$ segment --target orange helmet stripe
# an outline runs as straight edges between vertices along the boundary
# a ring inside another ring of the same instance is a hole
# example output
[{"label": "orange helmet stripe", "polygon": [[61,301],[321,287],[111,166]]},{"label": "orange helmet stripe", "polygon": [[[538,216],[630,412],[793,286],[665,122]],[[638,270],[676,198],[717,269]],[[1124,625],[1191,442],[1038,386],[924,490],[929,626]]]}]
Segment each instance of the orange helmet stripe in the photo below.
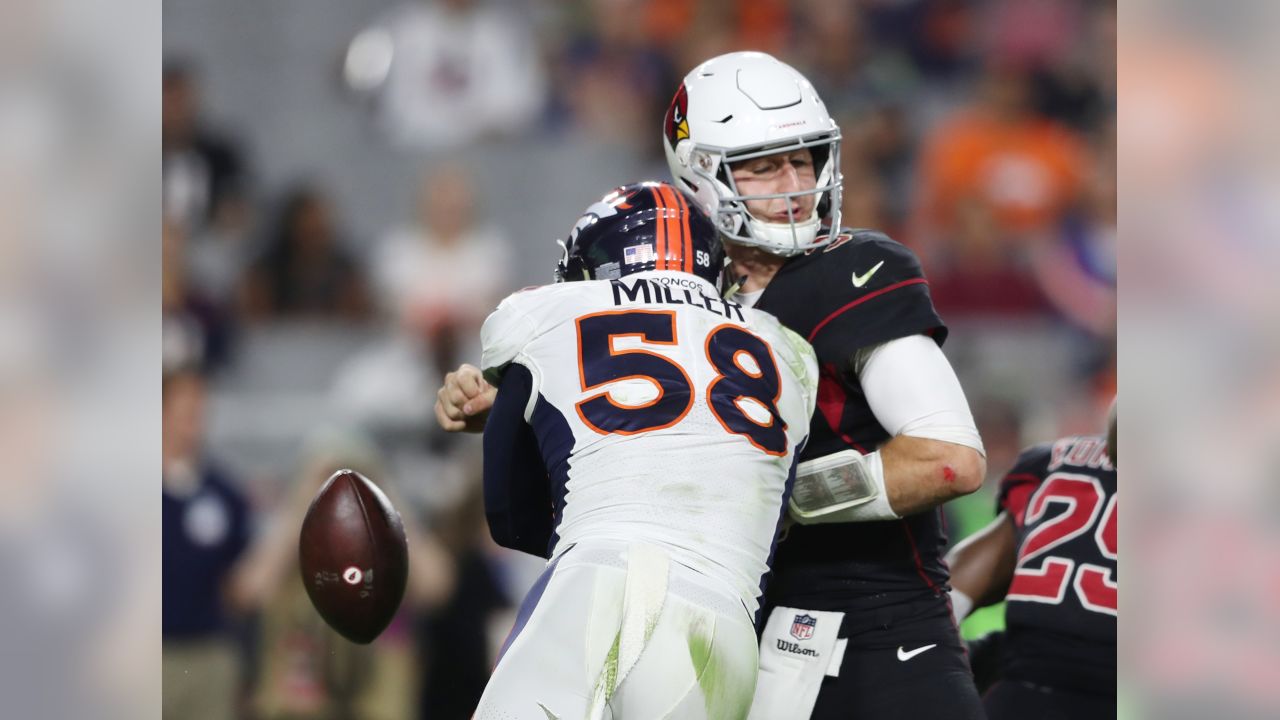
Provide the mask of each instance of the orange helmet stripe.
[{"label": "orange helmet stripe", "polygon": [[664,185],[663,190],[668,208],[670,238],[674,239],[668,243],[669,260],[668,267],[672,270],[678,270],[682,267],[683,239],[680,233],[680,224],[678,218],[680,212],[673,188],[668,185]]},{"label": "orange helmet stripe", "polygon": [[678,211],[678,207],[669,187],[665,185],[661,189],[667,209],[669,240],[668,245],[668,269],[675,270],[681,269],[681,262],[682,241],[676,215]]},{"label": "orange helmet stripe", "polygon": [[673,240],[678,242],[678,236],[673,233],[670,220],[665,186],[660,185],[655,188],[657,205],[656,210],[658,223],[663,229],[664,244],[659,251],[659,261],[658,268],[665,270],[670,269],[669,257],[671,244]]},{"label": "orange helmet stripe", "polygon": [[690,210],[684,194],[672,188],[671,192],[675,195],[681,212],[683,248],[683,269],[690,274],[694,273],[694,254],[692,244],[692,236],[689,223],[689,216]]},{"label": "orange helmet stripe", "polygon": [[687,264],[686,246],[689,242],[687,232],[681,235],[681,227],[676,217],[677,214],[684,216],[678,195],[670,185],[662,185],[658,187],[662,198],[662,210],[665,220],[668,240],[665,257],[667,261],[665,267],[670,270],[683,270]]},{"label": "orange helmet stripe", "polygon": [[655,246],[656,256],[655,269],[662,270],[666,269],[667,223],[666,215],[663,209],[665,205],[659,188],[650,188],[650,192],[654,195],[657,216],[655,220]]}]

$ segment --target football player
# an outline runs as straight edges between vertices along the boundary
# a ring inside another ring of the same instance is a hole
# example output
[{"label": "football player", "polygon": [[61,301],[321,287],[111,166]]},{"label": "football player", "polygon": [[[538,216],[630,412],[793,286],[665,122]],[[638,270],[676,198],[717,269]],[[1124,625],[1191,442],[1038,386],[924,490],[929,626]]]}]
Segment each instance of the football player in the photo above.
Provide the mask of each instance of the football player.
[{"label": "football player", "polygon": [[999,679],[984,696],[984,705],[991,720],[1034,718],[1081,720],[1116,716],[1117,551],[1118,531],[1115,456],[1116,418],[1113,404],[1107,436],[1068,437],[1026,449],[1001,482],[996,518],[989,526],[962,542],[948,556],[953,578],[952,596],[958,620],[974,608],[1006,600],[1006,629],[1001,637],[983,639],[999,656]]},{"label": "football player", "polygon": [[[818,403],[790,505],[797,521],[778,548],[764,608],[760,674],[752,718],[981,718],[982,708],[950,609],[940,503],[978,489],[985,475],[985,454],[963,392],[940,347],[948,331],[933,307],[923,270],[911,251],[879,232],[840,228],[839,130],[808,81],[794,69],[761,52],[720,55],[691,70],[677,91],[664,120],[663,142],[676,185],[692,194],[712,218],[725,243],[733,301],[770,312],[814,345],[820,368]],[[472,367],[450,373],[438,394],[437,419],[446,430],[476,429],[493,395]]]},{"label": "football player", "polygon": [[[790,506],[797,521],[777,550],[766,600],[768,614],[761,645],[761,671],[753,717],[981,718],[980,703],[948,602],[948,573],[942,557],[945,541],[939,504],[979,488],[985,473],[984,450],[962,390],[940,346],[948,334],[932,303],[921,265],[910,250],[879,232],[841,228],[840,131],[808,81],[791,67],[763,53],[743,52],[714,57],[688,73],[673,99],[664,122],[663,146],[677,186],[692,193],[712,217],[725,242],[737,302],[770,312],[814,345],[820,368],[819,399]],[[797,618],[816,618],[813,637],[796,640],[810,631],[796,626]]]},{"label": "football player", "polygon": [[557,284],[515,293],[503,301],[482,327],[483,374],[498,391],[484,428],[484,492],[490,532],[499,544],[550,558],[547,570],[529,593],[474,717],[479,718],[746,718],[758,671],[754,616],[816,396],[817,366],[810,345],[771,316],[720,297],[723,249],[711,222],[684,194],[667,183],[624,185],[591,206],[575,226],[556,272]]}]

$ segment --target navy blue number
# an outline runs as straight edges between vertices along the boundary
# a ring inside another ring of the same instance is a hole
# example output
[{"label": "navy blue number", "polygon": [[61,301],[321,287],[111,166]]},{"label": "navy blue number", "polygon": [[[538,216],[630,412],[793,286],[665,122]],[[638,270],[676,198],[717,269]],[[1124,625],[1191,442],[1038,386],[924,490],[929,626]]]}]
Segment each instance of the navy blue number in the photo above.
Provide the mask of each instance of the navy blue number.
[{"label": "navy blue number", "polygon": [[578,403],[576,407],[580,418],[597,433],[630,435],[668,427],[680,421],[691,409],[693,402],[692,384],[687,374],[678,364],[659,354],[640,349],[615,350],[615,338],[633,336],[648,344],[676,345],[675,313],[668,311],[626,311],[592,314],[577,319],[580,381],[584,392],[624,379],[638,379],[653,382],[658,392],[654,399],[642,405],[628,406],[616,404],[604,390]]},{"label": "navy blue number", "polygon": [[[737,326],[722,325],[708,336],[706,350],[708,359],[719,375],[708,387],[709,402],[713,413],[728,432],[743,435],[757,448],[771,455],[783,456],[788,449],[787,426],[776,409],[781,389],[779,373],[770,348],[764,340]],[[743,401],[756,405],[757,414],[768,413],[767,423],[758,421],[743,410]]]}]

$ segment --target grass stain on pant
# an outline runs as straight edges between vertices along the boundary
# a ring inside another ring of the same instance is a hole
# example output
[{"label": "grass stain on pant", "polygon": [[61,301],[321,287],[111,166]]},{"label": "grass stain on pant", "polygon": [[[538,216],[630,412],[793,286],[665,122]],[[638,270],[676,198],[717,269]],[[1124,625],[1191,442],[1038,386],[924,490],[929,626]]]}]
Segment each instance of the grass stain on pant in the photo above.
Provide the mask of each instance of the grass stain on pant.
[{"label": "grass stain on pant", "polygon": [[702,691],[708,720],[741,720],[747,716],[752,698],[751,687],[743,685],[743,678],[735,677],[731,666],[725,662],[724,653],[717,653],[715,646],[715,622],[704,616],[699,618],[690,626],[687,642],[691,660],[697,674],[698,683]]}]

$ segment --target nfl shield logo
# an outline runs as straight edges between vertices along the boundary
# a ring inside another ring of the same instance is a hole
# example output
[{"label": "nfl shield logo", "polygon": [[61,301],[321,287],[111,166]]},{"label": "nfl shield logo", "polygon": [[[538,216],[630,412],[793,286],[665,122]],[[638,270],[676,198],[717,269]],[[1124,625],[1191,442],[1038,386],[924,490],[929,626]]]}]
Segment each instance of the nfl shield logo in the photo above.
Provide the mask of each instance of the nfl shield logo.
[{"label": "nfl shield logo", "polygon": [[800,614],[795,616],[794,620],[791,626],[790,632],[792,636],[799,640],[804,640],[809,639],[813,635],[817,620],[815,617],[804,614]]}]

